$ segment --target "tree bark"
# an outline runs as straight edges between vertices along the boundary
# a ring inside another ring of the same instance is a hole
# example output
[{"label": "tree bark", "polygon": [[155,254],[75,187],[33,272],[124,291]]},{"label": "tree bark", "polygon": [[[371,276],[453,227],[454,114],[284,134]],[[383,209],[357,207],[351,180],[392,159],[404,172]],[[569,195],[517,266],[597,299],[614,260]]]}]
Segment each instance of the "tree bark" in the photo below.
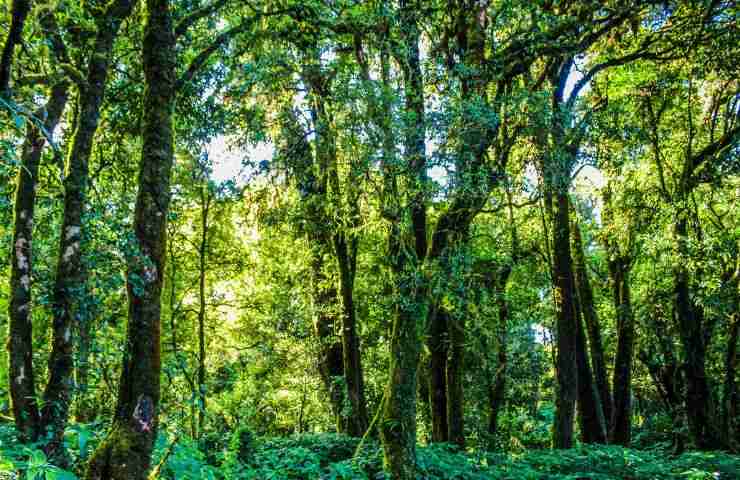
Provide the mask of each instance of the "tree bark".
[{"label": "tree bark", "polygon": [[343,369],[350,409],[346,418],[346,431],[350,436],[362,437],[368,429],[368,416],[364,390],[364,381],[359,338],[357,332],[357,323],[354,302],[354,283],[356,268],[357,240],[352,237],[348,246],[347,233],[341,232],[336,235],[334,240],[336,257],[338,263],[342,313],[342,337]]},{"label": "tree bark", "polygon": [[206,340],[205,336],[206,310],[206,273],[209,231],[209,211],[212,198],[206,180],[201,187],[201,240],[198,251],[199,257],[199,299],[198,322],[198,343],[199,347],[197,380],[199,405],[198,420],[198,436],[202,434],[205,421],[207,389],[206,388]]},{"label": "tree bark", "polygon": [[9,31],[4,44],[0,61],[0,95],[7,96],[9,91],[13,59],[16,46],[22,43],[23,30],[27,16],[31,8],[31,0],[13,0],[11,10],[11,22]]},{"label": "tree bark", "polygon": [[170,181],[174,149],[172,117],[175,94],[175,40],[168,0],[147,0],[147,18],[143,46],[143,62],[146,84],[144,99],[142,154],[138,181],[139,185],[135,210],[134,229],[138,252],[134,257],[129,259],[127,282],[129,301],[129,321],[116,410],[109,434],[91,458],[86,474],[87,480],[143,480],[150,465],[151,455],[158,426],[158,404],[160,396],[160,303],[166,248],[166,228],[170,197]]},{"label": "tree bark", "polygon": [[381,423],[379,428],[384,454],[384,466],[395,480],[414,480],[416,476],[416,413],[417,367],[420,349],[420,326],[425,327],[429,306],[426,301],[427,286],[422,269],[427,250],[426,207],[424,187],[426,176],[424,97],[419,50],[420,32],[417,21],[418,7],[413,0],[401,0],[399,22],[405,47],[399,61],[403,75],[405,98],[406,123],[404,127],[405,162],[411,186],[408,195],[410,223],[399,216],[392,222],[389,237],[389,254],[395,279],[396,301],[390,341],[390,359],[389,378],[385,393]]},{"label": "tree bark", "polygon": [[565,449],[574,446],[574,429],[575,405],[578,392],[578,379],[576,358],[577,350],[577,321],[574,306],[574,293],[575,289],[570,248],[569,201],[567,191],[561,188],[556,191],[553,220],[553,258],[554,294],[556,309],[556,341],[557,345],[556,372],[557,381],[556,404],[553,444],[555,448]]},{"label": "tree bark", "polygon": [[674,268],[674,293],[676,313],[685,357],[684,369],[686,380],[686,406],[688,413],[689,429],[697,448],[704,450],[718,448],[722,445],[718,427],[715,423],[715,412],[705,368],[706,346],[706,337],[703,308],[692,300],[689,274],[683,262],[688,257],[687,234],[687,220],[685,214],[681,213],[675,224],[676,248],[679,260]]},{"label": "tree bark", "polygon": [[[11,265],[10,286],[10,296],[8,304],[9,328],[8,348],[9,352],[9,390],[12,401],[14,418],[19,438],[22,442],[35,441],[42,430],[40,413],[36,401],[35,377],[33,367],[33,338],[31,312],[32,304],[31,286],[33,265],[32,252],[36,191],[40,161],[46,138],[35,123],[27,123],[26,137],[22,149],[20,167],[18,171],[14,205],[13,236],[10,260]],[[34,114],[38,118],[46,117],[42,127],[52,135],[60,119],[68,98],[68,82],[62,82],[52,88],[49,99],[45,105]]]},{"label": "tree bark", "polygon": [[601,403],[604,417],[608,432],[611,428],[613,405],[613,400],[608,376],[599,320],[594,303],[592,286],[588,274],[582,240],[579,226],[574,221],[573,226],[573,252],[574,268],[577,292],[580,306],[587,333],[591,364],[593,369],[593,374]]},{"label": "tree bark", "polygon": [[611,258],[609,262],[609,268],[612,285],[614,292],[615,309],[617,313],[617,350],[614,362],[613,384],[614,388],[614,410],[610,435],[610,441],[615,444],[627,446],[631,443],[631,386],[634,339],[634,322],[631,304],[629,278],[630,263],[628,259],[616,256]]},{"label": "tree bark", "polygon": [[51,458],[65,458],[63,438],[71,402],[73,382],[73,329],[76,319],[83,314],[79,305],[84,291],[81,244],[83,231],[83,221],[89,172],[89,162],[94,138],[98,124],[114,42],[121,24],[130,15],[136,0],[115,0],[98,22],[98,32],[87,66],[88,70],[84,85],[80,85],[79,112],[68,160],[64,184],[65,191],[63,216],[53,297],[53,314],[52,347],[48,362],[49,378],[44,395],[43,423],[51,427],[50,436],[46,451]]},{"label": "tree bark", "polygon": [[505,403],[507,366],[508,362],[507,349],[507,337],[509,318],[509,307],[506,297],[506,286],[512,270],[510,266],[506,266],[499,272],[494,281],[495,285],[495,301],[498,308],[497,341],[497,361],[496,370],[489,391],[489,405],[490,409],[488,427],[488,433],[492,439],[498,434],[498,422],[499,414]]},{"label": "tree bark", "polygon": [[448,320],[449,314],[444,307],[440,306],[430,315],[430,326],[427,344],[430,351],[429,386],[429,396],[432,442],[448,442],[447,407],[447,385],[446,381],[447,353],[449,342],[447,331]]},{"label": "tree bark", "polygon": [[607,437],[606,424],[597,388],[593,378],[588,356],[585,333],[580,315],[580,303],[576,301],[577,324],[576,339],[576,357],[578,381],[578,394],[577,398],[578,414],[578,419],[582,443],[606,443]]}]

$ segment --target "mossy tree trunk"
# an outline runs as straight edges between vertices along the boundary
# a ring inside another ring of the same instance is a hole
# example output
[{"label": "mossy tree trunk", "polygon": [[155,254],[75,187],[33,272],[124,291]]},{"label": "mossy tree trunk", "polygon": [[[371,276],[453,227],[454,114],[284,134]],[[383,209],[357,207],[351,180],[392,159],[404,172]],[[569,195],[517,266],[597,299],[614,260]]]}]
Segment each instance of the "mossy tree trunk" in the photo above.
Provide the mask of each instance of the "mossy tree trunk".
[{"label": "mossy tree trunk", "polygon": [[[38,125],[29,121],[26,131],[26,137],[22,147],[21,162],[17,177],[14,206],[13,236],[10,260],[11,267],[10,278],[10,296],[8,304],[9,332],[8,344],[9,358],[9,388],[16,428],[21,441],[35,441],[42,430],[40,413],[36,400],[35,376],[33,366],[32,298],[31,293],[33,262],[32,253],[36,192],[39,167],[46,140]],[[68,98],[68,82],[63,82],[52,87],[47,103],[34,114],[38,118],[46,117],[42,127],[48,132],[53,133],[61,117]]]},{"label": "mossy tree trunk", "polygon": [[[412,480],[416,478],[416,413],[417,373],[421,339],[420,328],[424,328],[429,307],[427,300],[427,282],[423,269],[423,264],[427,250],[426,193],[425,118],[424,99],[419,47],[418,4],[413,0],[401,0],[399,19],[404,46],[401,52],[396,52],[403,76],[406,120],[403,130],[405,149],[404,163],[410,186],[406,195],[407,215],[399,210],[396,198],[386,197],[387,206],[392,212],[389,240],[389,256],[394,277],[394,317],[391,331],[389,376],[379,428],[384,454],[384,467],[395,480]],[[386,175],[392,175],[390,166],[386,164]],[[392,179],[388,185],[397,185]]]},{"label": "mossy tree trunk", "polygon": [[32,0],[13,0],[11,10],[11,19],[10,28],[3,47],[2,54],[0,58],[0,95],[7,96],[10,86],[12,66],[16,46],[22,43],[22,37],[26,19],[31,9]]},{"label": "mossy tree trunk", "polygon": [[122,22],[130,15],[137,0],[116,0],[110,4],[97,23],[97,32],[93,48],[88,60],[86,76],[83,83],[79,85],[78,115],[67,163],[64,182],[64,207],[53,297],[52,347],[48,362],[49,378],[44,395],[43,423],[49,427],[49,440],[45,450],[52,459],[65,457],[63,437],[73,392],[73,353],[74,341],[72,333],[76,324],[84,314],[81,304],[84,293],[84,278],[82,264],[83,219],[89,175],[89,163],[94,137],[97,130],[114,43]]},{"label": "mossy tree trunk", "polygon": [[127,285],[129,300],[128,327],[116,409],[110,431],[90,460],[85,478],[89,480],[143,480],[150,465],[152,451],[158,428],[158,406],[160,395],[160,330],[161,296],[166,250],[166,229],[170,197],[170,181],[174,149],[172,118],[175,94],[175,42],[169,0],[147,0],[147,18],[143,46],[143,62],[146,84],[144,99],[142,156],[140,164],[134,222],[134,230],[137,254],[128,260]]}]

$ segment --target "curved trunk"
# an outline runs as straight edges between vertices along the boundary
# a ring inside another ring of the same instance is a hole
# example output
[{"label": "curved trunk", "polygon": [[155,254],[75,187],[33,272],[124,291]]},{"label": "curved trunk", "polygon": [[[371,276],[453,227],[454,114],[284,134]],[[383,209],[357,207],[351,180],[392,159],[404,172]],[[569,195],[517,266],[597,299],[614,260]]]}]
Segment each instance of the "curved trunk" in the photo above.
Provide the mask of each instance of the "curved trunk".
[{"label": "curved trunk", "polygon": [[87,480],[143,480],[149,467],[158,425],[158,406],[160,394],[160,298],[163,280],[166,245],[166,232],[170,195],[170,181],[174,149],[172,117],[175,94],[175,42],[168,0],[147,0],[147,18],[143,46],[143,61],[146,83],[144,103],[142,155],[139,173],[134,229],[138,252],[129,262],[127,280],[129,303],[129,321],[115,416],[108,435],[91,458],[86,475]]}]

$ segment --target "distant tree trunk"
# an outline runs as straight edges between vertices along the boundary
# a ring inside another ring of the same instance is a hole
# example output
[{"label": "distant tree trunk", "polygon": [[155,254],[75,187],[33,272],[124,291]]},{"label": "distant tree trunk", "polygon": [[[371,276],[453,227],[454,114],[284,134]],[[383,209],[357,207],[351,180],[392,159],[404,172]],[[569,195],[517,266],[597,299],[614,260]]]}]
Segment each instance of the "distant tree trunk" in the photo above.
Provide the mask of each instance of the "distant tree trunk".
[{"label": "distant tree trunk", "polygon": [[0,96],[7,96],[9,89],[13,59],[16,46],[22,43],[23,30],[27,16],[31,8],[31,0],[13,0],[11,10],[11,19],[10,28],[4,44],[0,61]]},{"label": "distant tree trunk", "polygon": [[108,435],[91,458],[86,475],[87,480],[144,480],[149,467],[158,425],[158,404],[160,396],[160,298],[164,273],[167,223],[170,195],[170,181],[174,150],[172,116],[175,94],[175,41],[168,0],[147,0],[147,18],[143,46],[143,62],[146,84],[144,103],[142,154],[134,222],[134,230],[139,253],[129,260],[127,280],[129,303],[129,320],[116,411]]},{"label": "distant tree trunk", "polygon": [[705,367],[707,333],[705,329],[703,308],[692,300],[689,274],[684,263],[685,259],[689,258],[687,242],[687,221],[685,213],[681,213],[675,225],[675,230],[677,250],[680,260],[674,268],[674,291],[676,312],[685,358],[684,370],[686,379],[686,405],[690,432],[697,447],[702,450],[719,448],[721,444],[718,425],[715,424],[714,407]]},{"label": "distant tree trunk", "polygon": [[[12,401],[15,424],[20,440],[24,442],[35,441],[41,431],[40,414],[36,400],[35,377],[33,367],[33,339],[31,315],[32,299],[31,294],[33,227],[39,166],[46,139],[36,124],[29,121],[21,155],[21,164],[18,172],[14,206],[13,240],[10,258],[11,269],[10,276],[10,296],[8,304],[9,328],[8,348],[9,352],[9,390]],[[68,98],[68,84],[64,82],[53,86],[47,104],[35,113],[36,118],[47,117],[42,126],[48,132],[53,133],[61,117]]]},{"label": "distant tree trunk", "polygon": [[442,306],[438,306],[430,315],[430,326],[428,338],[428,347],[430,351],[429,386],[429,398],[432,442],[445,442],[449,441],[447,419],[447,386],[446,382],[447,352],[449,341],[447,329],[449,313]]},{"label": "distant tree trunk", "polygon": [[209,225],[209,213],[212,196],[208,190],[207,182],[205,180],[201,190],[201,240],[198,251],[199,257],[199,299],[198,322],[198,337],[199,347],[197,381],[199,405],[198,420],[198,436],[202,435],[205,421],[207,389],[206,388],[206,340],[205,336],[206,310],[206,270],[208,245]]},{"label": "distant tree trunk", "polygon": [[602,407],[604,418],[606,422],[607,432],[611,429],[613,402],[608,376],[599,320],[594,303],[592,286],[589,279],[579,225],[574,221],[573,226],[573,249],[574,268],[576,284],[580,307],[588,336],[591,362],[594,377]]},{"label": "distant tree trunk", "polygon": [[84,86],[80,86],[79,109],[76,126],[69,155],[64,185],[65,192],[63,216],[53,297],[53,314],[52,347],[48,363],[49,379],[44,395],[43,423],[51,428],[49,441],[45,451],[52,459],[65,457],[63,438],[71,402],[73,381],[73,342],[72,332],[76,318],[83,314],[80,303],[84,288],[81,248],[83,221],[89,172],[89,163],[94,137],[98,126],[114,41],[123,20],[129,16],[135,4],[135,0],[117,0],[110,4],[99,21],[99,27],[92,52],[88,61],[88,70]]},{"label": "distant tree trunk", "polygon": [[569,200],[567,190],[559,188],[555,194],[554,211],[552,224],[553,232],[553,261],[554,291],[556,310],[556,342],[557,346],[556,369],[557,382],[555,419],[553,444],[555,448],[565,449],[574,446],[574,424],[576,399],[578,394],[577,351],[577,333],[578,329],[574,301],[575,289],[570,248]]}]

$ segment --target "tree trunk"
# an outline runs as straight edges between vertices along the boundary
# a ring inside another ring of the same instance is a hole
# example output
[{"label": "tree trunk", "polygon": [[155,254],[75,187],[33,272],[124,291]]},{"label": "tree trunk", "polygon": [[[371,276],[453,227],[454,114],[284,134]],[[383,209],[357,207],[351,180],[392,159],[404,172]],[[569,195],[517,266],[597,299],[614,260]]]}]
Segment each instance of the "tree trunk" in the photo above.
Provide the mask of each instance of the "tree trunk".
[{"label": "tree trunk", "polygon": [[613,401],[608,376],[599,320],[594,303],[592,286],[589,279],[581,235],[579,226],[573,221],[573,252],[574,268],[577,292],[580,306],[587,332],[591,363],[593,370],[593,374],[601,403],[604,417],[608,432],[612,421]]},{"label": "tree trunk", "polygon": [[735,306],[735,311],[730,322],[725,361],[725,379],[723,389],[723,396],[722,427],[723,443],[729,446],[735,444],[739,441],[736,430],[737,426],[737,413],[738,395],[735,377],[737,372],[737,354],[738,340],[740,336],[740,303],[736,299]]},{"label": "tree trunk", "polygon": [[147,0],[147,18],[143,46],[143,62],[146,84],[144,99],[142,154],[134,222],[134,228],[138,254],[129,260],[127,283],[129,302],[129,320],[116,411],[109,434],[94,454],[89,464],[86,476],[87,480],[144,480],[149,467],[158,425],[158,405],[160,394],[160,303],[166,247],[166,232],[170,195],[170,181],[174,150],[172,116],[175,94],[175,41],[168,0]]},{"label": "tree trunk", "polygon": [[687,220],[685,214],[681,214],[675,225],[676,244],[679,260],[674,268],[674,289],[676,313],[685,357],[684,369],[686,380],[686,406],[688,413],[689,429],[697,448],[704,450],[719,448],[721,443],[718,427],[715,423],[714,407],[705,368],[706,345],[703,316],[703,308],[692,300],[689,274],[683,262],[688,258],[687,235]]},{"label": "tree trunk", "polygon": [[342,339],[335,333],[340,320],[337,315],[336,308],[337,291],[333,281],[324,270],[324,258],[323,251],[327,241],[315,237],[312,242],[312,294],[315,312],[314,330],[318,343],[318,361],[319,373],[325,388],[329,395],[330,407],[335,420],[335,425],[338,432],[345,432],[345,424],[342,417],[344,402],[344,389],[341,381],[344,376],[343,352]]},{"label": "tree trunk", "polygon": [[356,239],[352,239],[353,247],[349,248],[345,232],[335,235],[335,248],[339,269],[340,290],[342,303],[342,337],[343,369],[350,409],[346,418],[346,431],[350,436],[362,437],[368,429],[368,416],[364,390],[364,381],[354,302],[354,282],[356,267]]},{"label": "tree trunk", "polygon": [[449,441],[447,419],[447,386],[446,382],[447,352],[449,341],[447,329],[449,313],[442,306],[438,306],[430,317],[430,329],[428,339],[428,347],[430,351],[429,390],[429,396],[432,442],[445,442]]},{"label": "tree trunk", "polygon": [[490,409],[488,427],[488,432],[492,439],[498,434],[498,418],[505,401],[506,386],[507,354],[507,337],[509,318],[509,312],[508,303],[506,299],[506,287],[511,271],[511,267],[504,267],[495,278],[495,299],[498,309],[497,342],[497,362],[496,371],[491,385],[489,389],[489,403]]},{"label": "tree trunk", "polygon": [[418,325],[422,323],[428,307],[421,290],[423,286],[415,284],[415,278],[404,278],[403,270],[398,269],[395,274],[399,277],[397,295],[405,300],[397,304],[391,335],[389,379],[384,398],[383,417],[379,429],[384,451],[384,464],[393,479],[412,480],[416,479],[416,376],[420,347]]},{"label": "tree trunk", "polygon": [[[35,441],[40,431],[40,414],[36,400],[35,377],[33,367],[33,339],[31,314],[32,300],[31,292],[33,227],[39,166],[46,139],[35,123],[29,122],[27,126],[26,138],[23,145],[15,195],[13,241],[11,251],[10,299],[8,303],[9,329],[8,349],[9,353],[9,390],[12,401],[16,428],[22,442]],[[53,86],[49,99],[44,107],[34,114],[38,117],[46,116],[43,126],[47,132],[53,133],[60,119],[67,101],[68,93],[68,84],[64,82]]]},{"label": "tree trunk", "polygon": [[199,247],[199,299],[198,322],[198,341],[199,347],[198,362],[197,383],[199,404],[198,419],[198,437],[202,434],[205,422],[206,404],[206,343],[205,334],[206,312],[206,270],[208,243],[209,214],[211,199],[211,195],[208,190],[207,181],[204,181],[201,190],[201,241]]},{"label": "tree trunk", "polygon": [[455,315],[448,315],[448,329],[450,341],[446,369],[447,403],[446,401],[447,411],[448,441],[462,448],[465,446],[464,423],[464,388],[463,384],[465,344],[465,314],[461,312]]},{"label": "tree trunk", "polygon": [[53,313],[52,348],[48,362],[49,378],[44,396],[43,424],[51,428],[49,441],[46,450],[51,459],[65,457],[63,438],[71,402],[73,382],[73,343],[72,333],[76,317],[82,315],[80,304],[84,289],[81,248],[84,209],[89,172],[89,161],[94,138],[99,123],[100,113],[114,42],[121,24],[130,15],[136,0],[117,0],[109,6],[99,23],[93,51],[88,60],[88,69],[85,86],[80,86],[79,109],[76,127],[69,155],[64,183],[65,192],[63,216],[53,297]]},{"label": "tree trunk", "polygon": [[553,219],[553,260],[554,294],[556,309],[556,340],[557,346],[556,369],[557,384],[555,421],[553,433],[553,444],[555,448],[566,449],[574,446],[574,429],[575,405],[578,392],[578,381],[576,357],[577,349],[577,333],[578,329],[574,301],[575,288],[572,267],[570,244],[569,200],[566,188],[560,187],[556,192]]},{"label": "tree trunk", "polygon": [[7,96],[9,89],[13,59],[16,46],[22,43],[23,30],[27,16],[31,8],[31,0],[13,0],[11,10],[11,22],[9,32],[3,47],[2,54],[0,61],[0,96]]},{"label": "tree trunk", "polygon": [[614,388],[614,410],[610,435],[611,443],[627,446],[631,443],[631,383],[633,356],[634,334],[634,322],[631,304],[629,282],[629,260],[621,257],[614,257],[609,262],[609,270],[614,291],[615,307],[617,314],[617,350],[614,362],[613,384]]},{"label": "tree trunk", "polygon": [[[578,394],[577,398],[578,414],[578,419],[582,443],[606,443],[607,435],[606,424],[597,388],[593,378],[588,356],[585,333],[580,315],[576,319],[577,324],[576,339],[576,356],[578,380]],[[576,301],[576,314],[580,313],[580,303]]]},{"label": "tree trunk", "polygon": [[[419,49],[420,31],[417,23],[418,7],[413,0],[401,0],[399,22],[405,47],[399,61],[402,67],[405,96],[406,123],[404,127],[405,162],[410,182],[408,197],[408,210],[410,214],[410,225],[401,217],[392,221],[389,236],[389,254],[392,264],[397,298],[390,341],[390,362],[389,377],[384,399],[383,414],[379,430],[384,452],[384,465],[394,480],[414,480],[416,476],[416,400],[417,380],[416,375],[420,349],[420,327],[425,329],[429,306],[426,301],[427,287],[422,268],[427,250],[426,207],[424,187],[426,178],[424,98]],[[398,199],[389,199],[392,203]]]}]

